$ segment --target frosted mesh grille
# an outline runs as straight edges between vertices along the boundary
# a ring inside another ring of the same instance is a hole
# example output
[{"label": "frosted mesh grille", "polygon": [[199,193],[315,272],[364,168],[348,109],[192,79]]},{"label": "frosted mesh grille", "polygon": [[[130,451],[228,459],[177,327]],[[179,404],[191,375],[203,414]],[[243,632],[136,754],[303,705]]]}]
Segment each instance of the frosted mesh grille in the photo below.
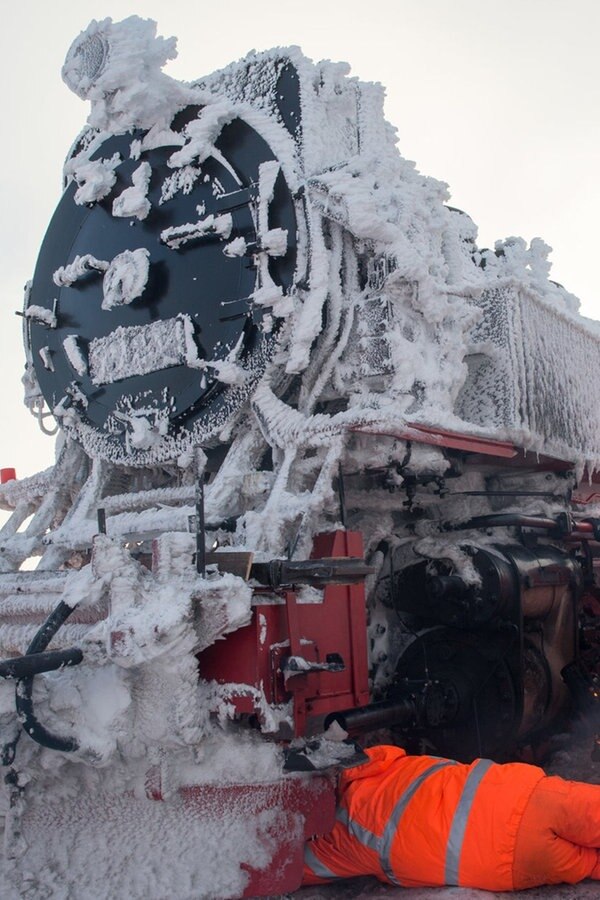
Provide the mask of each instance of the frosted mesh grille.
[{"label": "frosted mesh grille", "polygon": [[91,83],[100,74],[104,64],[106,56],[106,42],[98,35],[92,35],[77,48],[77,53],[80,70],[82,75],[90,79]]},{"label": "frosted mesh grille", "polygon": [[562,314],[531,294],[512,287],[503,287],[485,293],[479,302],[484,318],[473,330],[471,337],[473,352],[467,359],[469,374],[457,400],[456,412],[464,419],[496,433],[501,432],[539,451],[573,460],[600,458],[600,413],[597,406],[600,393],[600,335]]}]

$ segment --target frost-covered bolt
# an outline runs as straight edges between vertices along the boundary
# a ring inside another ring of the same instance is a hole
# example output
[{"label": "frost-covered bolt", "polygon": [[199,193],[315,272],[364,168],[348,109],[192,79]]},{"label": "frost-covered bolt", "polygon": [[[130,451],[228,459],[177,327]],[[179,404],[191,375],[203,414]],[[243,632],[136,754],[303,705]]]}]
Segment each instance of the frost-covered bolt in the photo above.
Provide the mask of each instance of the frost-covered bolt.
[{"label": "frost-covered bolt", "polygon": [[24,314],[25,318],[37,324],[43,325],[48,328],[53,329],[57,327],[57,317],[55,311],[36,305],[31,305],[25,310]]},{"label": "frost-covered bolt", "polygon": [[102,273],[106,271],[109,265],[108,261],[98,259],[91,254],[85,254],[82,256],[77,255],[71,263],[67,265],[59,267],[53,274],[53,283],[59,287],[70,286],[92,273]]}]

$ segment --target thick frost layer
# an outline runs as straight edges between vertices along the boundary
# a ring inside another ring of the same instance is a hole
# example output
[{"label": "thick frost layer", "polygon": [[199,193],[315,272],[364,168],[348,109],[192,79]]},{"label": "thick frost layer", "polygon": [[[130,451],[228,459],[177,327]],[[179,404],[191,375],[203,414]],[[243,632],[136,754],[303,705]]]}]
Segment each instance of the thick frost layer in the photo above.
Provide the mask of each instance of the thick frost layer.
[{"label": "thick frost layer", "polygon": [[99,260],[89,253],[82,256],[76,256],[71,264],[59,267],[54,273],[53,276],[54,283],[58,286],[70,286],[80,279],[85,277],[94,272],[104,272],[108,269],[109,263],[103,260]]},{"label": "thick frost layer", "polygon": [[63,342],[63,346],[67,359],[75,371],[79,376],[83,376],[87,374],[88,369],[87,362],[81,349],[78,343],[78,339],[77,335],[68,335]]},{"label": "thick frost layer", "polygon": [[[89,352],[91,377],[94,384],[108,384],[130,376],[148,373],[185,363],[190,352],[189,342],[186,338],[185,322],[189,317],[179,316],[172,319],[154,322],[144,326],[119,327],[104,337],[95,339],[91,342]],[[194,352],[197,358],[197,347]]]},{"label": "thick frost layer", "polygon": [[244,802],[228,796],[225,803],[218,797],[203,808],[186,801],[173,804],[100,792],[93,795],[88,789],[80,797],[56,803],[33,804],[24,823],[24,831],[29,840],[27,872],[23,875],[17,862],[0,876],[3,896],[72,898],[76,900],[112,900],[116,897],[185,900],[221,900],[240,897],[248,881],[248,873],[243,866],[261,869],[269,864],[282,832],[301,837],[301,819],[280,809],[257,808],[257,798],[251,795]]},{"label": "thick frost layer", "polygon": [[[137,759],[143,769],[145,753],[160,745],[173,750],[200,747],[200,739],[215,733],[198,684],[196,653],[250,620],[251,590],[243,580],[233,575],[214,575],[206,580],[194,575],[192,560],[195,543],[192,535],[166,534],[161,537],[155,574],[140,566],[120,544],[101,536],[95,538],[92,562],[56,584],[63,602],[75,609],[75,619],[94,619],[94,611],[108,606],[108,614],[77,640],[85,647],[87,666],[46,676],[39,681],[38,713],[52,727],[63,732],[67,721],[80,746],[73,758],[104,767],[118,752],[133,764]],[[19,639],[19,630],[0,627],[3,654],[15,648],[6,642],[28,640],[28,628]],[[3,711],[10,714],[12,687],[5,681],[0,684]],[[244,781],[243,768],[238,767],[235,778]],[[35,745],[30,743],[25,753],[35,753]],[[60,766],[64,761],[58,755],[55,760]],[[68,627],[66,633],[59,639],[68,640]],[[3,727],[11,730],[10,720]],[[136,777],[136,762],[131,777]]]},{"label": "thick frost layer", "polygon": [[111,159],[91,160],[80,162],[75,158],[66,168],[65,175],[73,177],[78,184],[78,188],[74,196],[74,201],[79,205],[85,205],[99,201],[109,194],[116,182],[116,177],[114,170],[119,164],[121,160],[118,154],[114,154]]},{"label": "thick frost layer", "polygon": [[163,230],[160,235],[160,240],[172,249],[178,249],[193,241],[197,241],[209,235],[216,235],[226,240],[230,237],[232,226],[232,218],[230,214],[218,216],[211,215],[192,223],[188,223],[177,226],[173,226]]},{"label": "thick frost layer", "polygon": [[[163,75],[161,68],[175,53],[175,41],[156,37],[156,24],[133,16],[121,23],[95,22],[72,44],[63,74],[70,87],[93,103],[87,145],[66,167],[78,184],[76,203],[103,198],[113,177],[114,159],[89,160],[104,135],[136,127],[148,132],[131,142],[132,159],[150,147],[176,145],[167,162],[173,171],[161,184],[161,205],[180,192],[190,194],[202,174],[203,164],[211,155],[238,177],[215,146],[224,129],[239,117],[269,143],[275,158],[259,165],[255,210],[256,246],[235,234],[222,250],[228,257],[250,255],[256,268],[256,285],[246,302],[266,312],[259,326],[266,335],[278,330],[280,353],[259,381],[277,395],[288,377],[301,378],[298,405],[310,432],[313,410],[328,403],[345,404],[357,423],[366,419],[387,431],[414,422],[518,442],[537,452],[553,453],[582,465],[600,458],[600,426],[579,401],[595,382],[599,334],[577,315],[577,299],[549,279],[548,246],[536,237],[529,248],[519,237],[498,242],[493,252],[477,249],[476,228],[468,216],[447,206],[448,192],[445,184],[423,176],[397,152],[395,133],[382,116],[383,88],[349,78],[347,64],[311,63],[295,47],[252,55],[188,88]],[[303,190],[298,207],[298,264],[292,289],[285,294],[270,276],[269,260],[285,255],[289,238],[284,228],[270,228],[269,209],[281,173],[291,191]],[[196,443],[218,442],[233,422],[227,410],[248,400],[255,382],[242,369],[215,362],[218,379],[232,387],[223,404],[206,413],[191,439]],[[163,228],[160,239],[175,251],[214,235],[229,241],[232,226],[229,214],[206,217],[200,208],[198,220]],[[149,213],[150,164],[141,161],[132,181],[112,203],[113,216],[146,219]],[[117,441],[91,427],[74,411],[64,423],[92,454],[127,462]],[[185,452],[189,434],[171,432],[135,455],[137,465],[172,460]],[[293,69],[297,77],[301,122],[291,123],[280,105],[281,76]],[[132,279],[141,286],[131,290],[116,272],[117,289],[105,291],[105,310],[140,296],[144,274],[141,267]],[[107,263],[86,257],[55,273],[64,285]],[[189,103],[199,112],[176,134],[169,129],[173,114]],[[127,377],[125,371],[111,362],[104,383]],[[194,360],[193,351],[185,363],[201,370],[212,363]],[[506,319],[501,338],[496,332],[501,319]],[[131,375],[140,369],[135,352]],[[536,362],[524,374],[522,363]],[[533,324],[541,317],[542,333]]]},{"label": "thick frost layer", "polygon": [[147,284],[149,269],[149,251],[143,247],[133,251],[126,250],[116,256],[111,262],[104,276],[103,283],[103,295],[102,308],[108,310],[120,305],[125,305],[130,303],[141,296]]},{"label": "thick frost layer", "polygon": [[161,70],[166,61],[176,56],[176,39],[156,37],[156,22],[131,16],[124,21],[115,23],[109,18],[99,21],[93,20],[72,44],[62,71],[63,79],[80,97],[91,100],[92,110],[88,120],[91,127],[119,134],[134,128],[150,128],[161,122],[167,125],[175,112],[189,101],[185,87],[164,74]]},{"label": "thick frost layer", "polygon": [[589,397],[600,385],[597,362],[599,350],[598,334],[570,309],[566,301],[562,309],[557,309],[551,298],[511,277],[499,277],[497,287],[486,290],[479,302],[484,317],[471,334],[471,351],[467,358],[469,373],[458,399],[456,410],[460,416],[491,433],[496,432],[522,445],[565,459],[588,461],[593,469],[600,459],[599,421],[590,407]]},{"label": "thick frost layer", "polygon": [[132,186],[126,189],[114,200],[112,208],[112,215],[116,217],[135,217],[139,220],[145,219],[150,211],[151,205],[147,197],[151,175],[151,168],[148,162],[142,162],[132,175]]},{"label": "thick frost layer", "polygon": [[26,308],[25,314],[26,318],[43,324],[49,328],[55,328],[57,323],[56,315],[54,311],[35,305],[31,305]]}]

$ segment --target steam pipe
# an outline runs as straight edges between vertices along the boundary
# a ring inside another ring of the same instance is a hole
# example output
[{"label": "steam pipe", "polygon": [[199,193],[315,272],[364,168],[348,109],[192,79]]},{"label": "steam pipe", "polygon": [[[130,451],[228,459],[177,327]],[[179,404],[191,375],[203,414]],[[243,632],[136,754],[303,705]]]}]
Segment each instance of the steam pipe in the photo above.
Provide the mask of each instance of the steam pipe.
[{"label": "steam pipe", "polygon": [[416,716],[416,708],[414,700],[408,697],[397,700],[382,701],[365,706],[331,713],[325,718],[324,725],[325,732],[335,721],[351,736],[394,725],[407,726],[414,724]]},{"label": "steam pipe", "polygon": [[446,525],[446,530],[463,530],[471,528],[520,527],[536,528],[554,532],[554,536],[566,541],[600,540],[600,525],[594,520],[586,520],[572,521],[566,514],[562,514],[556,519],[523,515],[518,513],[501,513],[475,517],[463,523]]}]

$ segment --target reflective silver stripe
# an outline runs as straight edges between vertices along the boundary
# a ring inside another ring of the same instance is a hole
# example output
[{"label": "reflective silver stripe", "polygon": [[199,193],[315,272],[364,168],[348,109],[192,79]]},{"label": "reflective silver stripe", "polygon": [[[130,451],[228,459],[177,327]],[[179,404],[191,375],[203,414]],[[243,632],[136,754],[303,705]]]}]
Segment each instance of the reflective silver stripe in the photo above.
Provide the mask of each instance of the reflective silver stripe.
[{"label": "reflective silver stripe", "polygon": [[349,833],[365,846],[379,853],[381,838],[351,818],[345,808],[338,807],[336,814],[336,819],[342,823],[347,829]]},{"label": "reflective silver stripe", "polygon": [[379,848],[381,866],[387,878],[396,885],[401,886],[393,871],[391,863],[391,851],[394,839],[402,817],[411,799],[424,781],[436,772],[448,766],[453,766],[457,764],[455,761],[445,760],[435,764],[420,774],[399,798],[392,812],[382,835]]},{"label": "reflective silver stripe", "polygon": [[445,884],[455,886],[459,886],[459,866],[467,824],[475,795],[481,781],[486,773],[493,764],[491,760],[481,759],[473,768],[466,781],[458,804],[453,817],[448,840],[445,867]]},{"label": "reflective silver stripe", "polygon": [[440,760],[420,774],[408,787],[397,801],[391,813],[381,838],[351,818],[346,808],[338,807],[336,817],[347,829],[350,834],[363,845],[377,852],[383,872],[391,883],[401,886],[393,871],[391,863],[391,851],[394,839],[402,817],[410,801],[420,786],[429,776],[446,767],[457,765],[456,761],[448,760]]},{"label": "reflective silver stripe", "polygon": [[310,847],[308,843],[305,844],[304,859],[305,863],[313,872],[318,877],[328,879],[335,879],[339,877],[330,870],[321,862],[318,859]]},{"label": "reflective silver stripe", "polygon": [[336,819],[348,828],[351,821],[347,810],[339,805],[336,810]]}]

